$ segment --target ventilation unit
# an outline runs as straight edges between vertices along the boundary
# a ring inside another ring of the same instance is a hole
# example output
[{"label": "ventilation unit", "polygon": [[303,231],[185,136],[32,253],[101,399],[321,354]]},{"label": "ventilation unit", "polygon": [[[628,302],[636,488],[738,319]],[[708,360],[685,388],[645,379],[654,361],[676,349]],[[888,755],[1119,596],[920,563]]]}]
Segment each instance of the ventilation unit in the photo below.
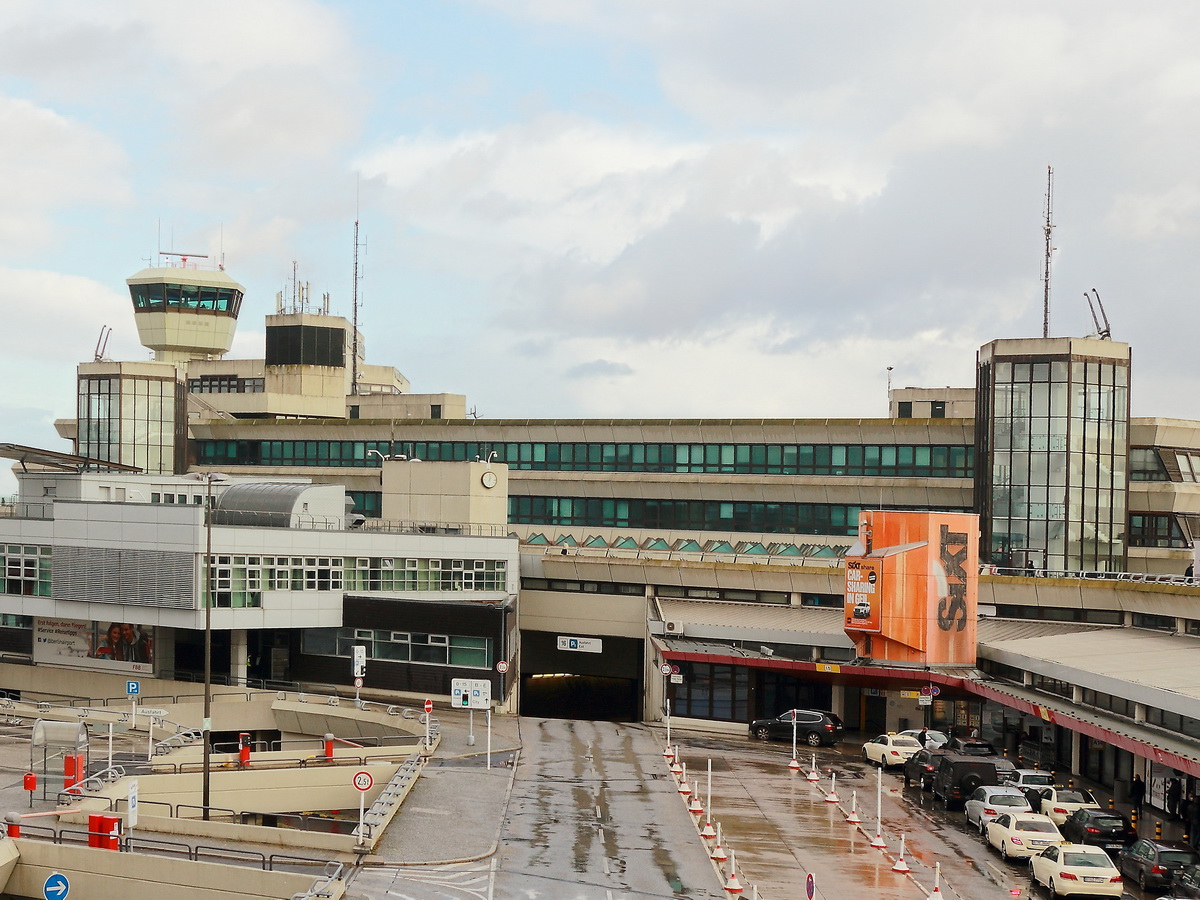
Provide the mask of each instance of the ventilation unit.
[{"label": "ventilation unit", "polygon": [[684,634],[684,622],[681,620],[664,620],[664,632],[666,635],[681,636]]}]

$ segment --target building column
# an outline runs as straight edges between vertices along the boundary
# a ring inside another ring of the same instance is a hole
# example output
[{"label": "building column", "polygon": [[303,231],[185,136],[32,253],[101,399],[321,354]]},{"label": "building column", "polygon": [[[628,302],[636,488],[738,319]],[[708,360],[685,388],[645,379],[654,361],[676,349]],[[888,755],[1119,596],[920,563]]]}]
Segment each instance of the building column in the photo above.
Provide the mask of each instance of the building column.
[{"label": "building column", "polygon": [[1071,736],[1071,772],[1076,775],[1081,775],[1082,743],[1082,736],[1080,732],[1072,730],[1069,732]]},{"label": "building column", "polygon": [[248,676],[248,638],[246,629],[235,629],[230,632],[230,684],[244,684]]},{"label": "building column", "polygon": [[831,686],[831,696],[830,709],[836,713],[844,721],[846,720],[845,699],[845,685],[836,683]]}]

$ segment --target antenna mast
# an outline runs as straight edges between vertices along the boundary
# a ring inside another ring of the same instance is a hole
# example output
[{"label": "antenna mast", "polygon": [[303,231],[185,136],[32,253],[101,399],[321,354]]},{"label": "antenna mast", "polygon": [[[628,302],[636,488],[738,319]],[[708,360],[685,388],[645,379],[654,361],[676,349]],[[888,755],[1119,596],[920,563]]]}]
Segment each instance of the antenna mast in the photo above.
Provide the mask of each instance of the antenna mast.
[{"label": "antenna mast", "polygon": [[1053,167],[1047,166],[1047,187],[1045,199],[1045,217],[1044,228],[1045,252],[1043,278],[1044,289],[1043,308],[1043,327],[1042,334],[1043,338],[1049,338],[1050,308],[1051,267],[1052,256],[1054,249],[1052,240],[1053,224],[1052,220],[1053,200]]},{"label": "antenna mast", "polygon": [[352,381],[350,390],[352,395],[358,395],[358,380],[359,335],[358,324],[359,300],[358,295],[359,279],[359,221],[357,215],[354,224],[353,272],[352,285]]}]

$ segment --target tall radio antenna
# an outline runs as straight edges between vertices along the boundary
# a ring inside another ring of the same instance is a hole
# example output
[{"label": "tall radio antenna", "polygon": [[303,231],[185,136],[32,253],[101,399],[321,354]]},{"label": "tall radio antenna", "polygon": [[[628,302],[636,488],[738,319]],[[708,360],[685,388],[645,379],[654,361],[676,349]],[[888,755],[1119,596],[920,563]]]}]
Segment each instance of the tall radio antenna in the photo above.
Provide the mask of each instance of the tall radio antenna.
[{"label": "tall radio antenna", "polygon": [[1047,166],[1047,187],[1045,199],[1044,226],[1045,254],[1043,276],[1044,293],[1043,304],[1043,325],[1042,334],[1043,338],[1049,338],[1050,310],[1051,269],[1052,255],[1054,251],[1052,236],[1054,226],[1052,221],[1053,203],[1053,167]]},{"label": "tall radio antenna", "polygon": [[359,391],[359,330],[358,326],[359,308],[359,284],[360,280],[359,263],[359,251],[360,247],[359,232],[359,218],[360,214],[358,184],[356,178],[356,214],[353,233],[354,243],[353,254],[352,297],[352,381],[350,390],[352,395],[357,395]]}]

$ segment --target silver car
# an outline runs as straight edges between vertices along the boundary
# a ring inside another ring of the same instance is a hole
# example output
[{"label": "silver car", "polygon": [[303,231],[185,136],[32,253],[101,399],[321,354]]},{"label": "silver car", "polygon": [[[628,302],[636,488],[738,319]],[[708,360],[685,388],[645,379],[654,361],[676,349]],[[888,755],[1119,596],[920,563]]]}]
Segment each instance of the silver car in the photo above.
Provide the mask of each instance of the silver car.
[{"label": "silver car", "polygon": [[[949,735],[941,731],[931,729],[926,730],[926,741],[923,746],[928,749],[937,749],[942,747],[949,742]],[[898,733],[917,739],[919,742],[920,729],[909,729]]]},{"label": "silver car", "polygon": [[1007,785],[993,785],[978,787],[964,803],[964,812],[968,825],[977,828],[982,835],[988,823],[1005,813],[1031,812],[1030,805],[1022,790]]}]

